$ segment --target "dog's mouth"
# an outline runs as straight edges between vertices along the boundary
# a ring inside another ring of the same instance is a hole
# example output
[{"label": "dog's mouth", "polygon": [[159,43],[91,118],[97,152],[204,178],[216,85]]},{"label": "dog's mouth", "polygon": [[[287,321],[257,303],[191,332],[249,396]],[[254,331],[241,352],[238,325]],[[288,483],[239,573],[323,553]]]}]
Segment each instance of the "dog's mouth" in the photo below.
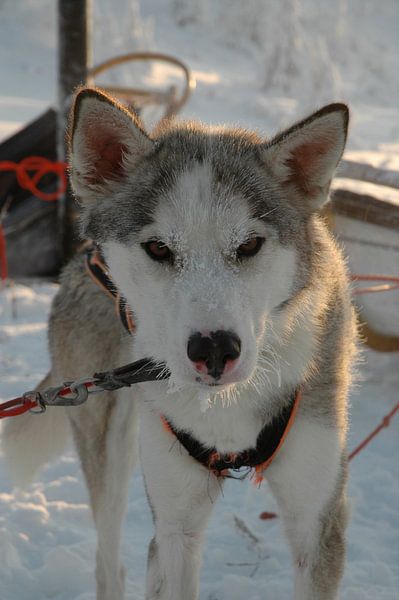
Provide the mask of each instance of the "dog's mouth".
[{"label": "dog's mouth", "polygon": [[215,376],[210,373],[196,373],[191,369],[179,369],[180,365],[175,369],[173,365],[168,365],[168,361],[163,361],[170,375],[168,382],[168,393],[180,392],[195,393],[215,395],[227,393],[231,390],[235,389],[238,385],[245,384],[251,376],[253,372],[249,372],[247,367],[234,370]]}]

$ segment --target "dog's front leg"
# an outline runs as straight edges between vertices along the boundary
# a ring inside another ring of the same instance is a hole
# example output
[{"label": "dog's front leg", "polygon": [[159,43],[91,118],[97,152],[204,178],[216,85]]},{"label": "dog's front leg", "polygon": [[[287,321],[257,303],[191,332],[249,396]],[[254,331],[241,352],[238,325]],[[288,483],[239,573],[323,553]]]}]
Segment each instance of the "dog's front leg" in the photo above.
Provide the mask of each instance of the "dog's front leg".
[{"label": "dog's front leg", "polygon": [[147,576],[146,600],[196,600],[198,596],[198,584],[203,532],[212,508],[218,496],[221,484],[214,476],[187,454],[173,435],[164,429],[158,415],[153,414],[146,409],[143,413],[141,422],[140,443],[142,463],[148,498],[152,509],[155,527],[155,535],[149,546]]},{"label": "dog's front leg", "polygon": [[97,600],[120,600],[124,599],[124,569],[120,560],[120,545],[122,522],[126,511],[129,481],[137,453],[136,416],[136,408],[131,390],[122,390],[115,393],[104,395],[100,402],[97,398],[91,398],[83,407],[70,409],[70,415],[75,439],[89,491],[93,515],[97,529],[98,541],[96,564]]},{"label": "dog's front leg", "polygon": [[346,501],[345,497],[346,463],[339,434],[336,430],[311,420],[298,416],[296,421],[283,447],[265,475],[277,500],[293,555],[295,571],[295,600],[336,600],[343,571],[345,551]]}]

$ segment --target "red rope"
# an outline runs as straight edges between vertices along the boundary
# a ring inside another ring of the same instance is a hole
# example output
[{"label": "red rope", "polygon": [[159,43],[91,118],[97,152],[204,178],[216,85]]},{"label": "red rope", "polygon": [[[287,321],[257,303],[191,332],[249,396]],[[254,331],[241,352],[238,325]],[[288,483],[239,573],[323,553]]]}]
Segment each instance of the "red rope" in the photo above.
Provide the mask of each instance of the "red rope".
[{"label": "red rope", "polygon": [[[66,172],[67,164],[64,162],[53,162],[43,157],[33,156],[29,156],[17,163],[12,161],[0,161],[0,171],[14,171],[20,187],[29,191],[35,196],[44,201],[53,201],[58,199],[65,192],[67,183]],[[0,277],[3,282],[7,279],[8,273],[8,269],[6,247],[6,243],[3,229],[0,221]],[[57,190],[51,193],[46,193],[40,190],[38,186],[43,177],[49,173],[53,173],[57,175],[59,183]]]},{"label": "red rope", "polygon": [[19,397],[12,400],[5,402],[0,405],[0,419],[10,417],[21,415],[29,410],[38,406],[36,402],[27,398]]},{"label": "red rope", "polygon": [[[38,408],[39,406],[38,402],[27,397],[22,396],[10,400],[0,404],[0,419],[8,417],[17,416],[29,411],[33,408]],[[67,396],[70,394],[74,394],[74,390],[70,386],[66,386],[58,392],[58,396]],[[82,382],[88,390],[95,385],[92,381]]]},{"label": "red rope", "polygon": [[6,243],[4,233],[2,226],[0,221],[0,277],[3,282],[7,279],[8,275],[8,268],[6,248]]},{"label": "red rope", "polygon": [[358,281],[369,281],[386,282],[382,284],[370,286],[361,288],[356,288],[352,291],[354,295],[359,295],[369,293],[373,293],[386,291],[390,291],[394,290],[399,289],[399,277],[395,276],[379,275],[373,274],[362,275],[358,274],[351,275],[351,280],[355,282]]},{"label": "red rope", "polygon": [[[18,163],[11,161],[0,161],[0,171],[14,171],[16,175],[17,181],[20,187],[29,191],[35,196],[44,201],[51,201],[56,200],[65,192],[67,183],[66,172],[67,164],[64,162],[53,162],[44,157],[34,156],[30,156],[25,158]],[[43,177],[49,173],[57,174],[59,181],[58,189],[54,192],[50,193],[45,193],[37,187]]]},{"label": "red rope", "polygon": [[348,459],[349,461],[353,459],[358,453],[360,453],[363,448],[368,445],[373,438],[384,428],[389,426],[392,418],[396,413],[399,409],[399,401],[394,408],[383,418],[381,422],[362,442],[349,454]]}]

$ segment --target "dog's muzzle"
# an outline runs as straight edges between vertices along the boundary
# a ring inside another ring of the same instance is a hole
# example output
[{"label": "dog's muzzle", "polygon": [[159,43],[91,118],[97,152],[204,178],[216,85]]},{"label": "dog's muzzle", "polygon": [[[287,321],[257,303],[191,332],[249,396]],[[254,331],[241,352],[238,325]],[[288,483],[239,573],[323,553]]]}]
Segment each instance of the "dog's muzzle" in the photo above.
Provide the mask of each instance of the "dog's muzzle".
[{"label": "dog's muzzle", "polygon": [[190,336],[187,347],[187,354],[190,360],[192,361],[197,372],[208,375],[217,381],[225,373],[231,370],[240,356],[241,350],[241,340],[235,333],[227,331],[219,330],[205,336],[200,332],[196,332]]}]

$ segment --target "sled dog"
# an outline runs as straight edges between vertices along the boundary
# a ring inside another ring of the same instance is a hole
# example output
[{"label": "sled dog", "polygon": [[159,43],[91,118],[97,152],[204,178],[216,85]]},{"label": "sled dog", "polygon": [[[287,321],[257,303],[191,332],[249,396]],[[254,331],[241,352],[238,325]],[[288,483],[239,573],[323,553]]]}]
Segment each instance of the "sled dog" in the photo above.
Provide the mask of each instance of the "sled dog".
[{"label": "sled dog", "polygon": [[328,199],[330,182],[345,147],[349,112],[345,104],[330,104],[266,142],[256,134],[239,129],[209,128],[197,123],[171,124],[148,136],[136,116],[96,88],[83,88],[76,94],[70,126],[70,172],[72,188],[81,206],[81,235],[94,241],[113,283],[134,315],[134,334],[128,334],[116,313],[114,302],[87,273],[85,254],[79,253],[64,270],[51,312],[49,334],[52,368],[42,387],[108,370],[146,356],[165,365],[171,377],[164,381],[149,382],[90,398],[82,407],[51,408],[42,416],[25,415],[9,421],[4,433],[4,449],[20,479],[32,474],[41,463],[57,454],[71,429],[87,483],[98,536],[96,572],[98,600],[124,599],[124,578],[119,547],[131,471],[139,453],[155,530],[148,550],[146,600],[197,600],[203,533],[226,476],[247,470],[259,481],[263,475],[276,499],[293,557],[296,600],[334,600],[337,596],[345,559],[347,398],[356,339],[355,322],[344,261],[319,212]]}]

